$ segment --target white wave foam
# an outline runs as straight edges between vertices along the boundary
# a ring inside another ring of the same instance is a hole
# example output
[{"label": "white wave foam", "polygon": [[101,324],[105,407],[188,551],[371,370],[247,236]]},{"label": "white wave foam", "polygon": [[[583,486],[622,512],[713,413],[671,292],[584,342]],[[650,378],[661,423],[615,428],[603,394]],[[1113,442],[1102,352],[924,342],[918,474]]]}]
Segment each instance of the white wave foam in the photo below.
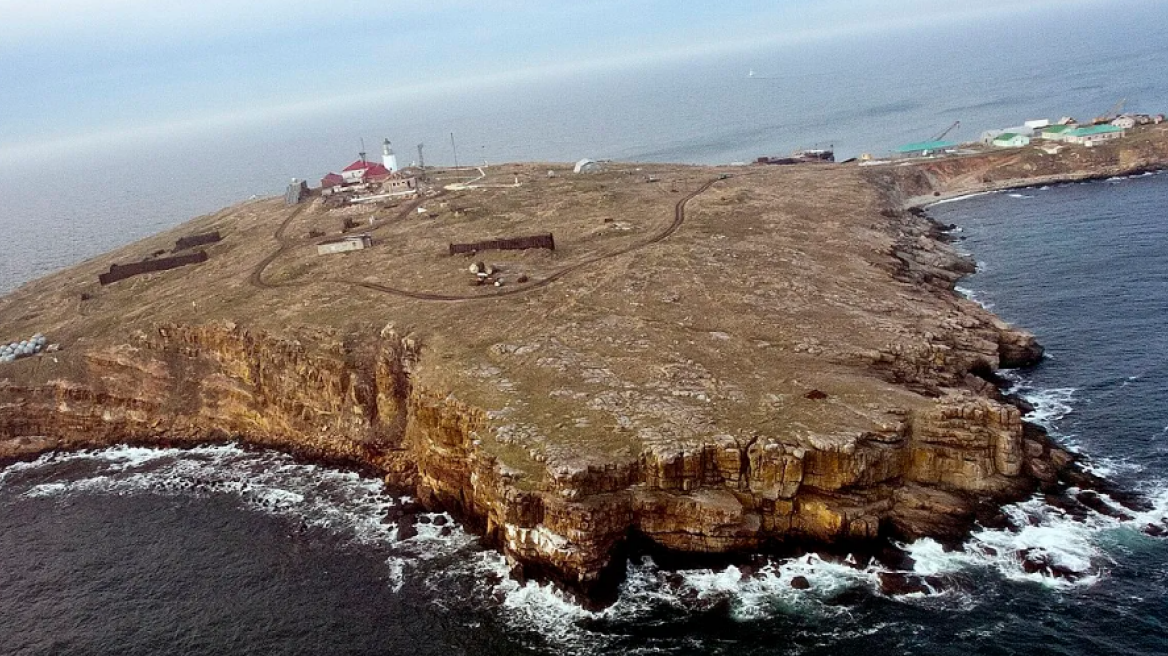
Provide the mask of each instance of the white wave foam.
[{"label": "white wave foam", "polygon": [[982,300],[976,291],[971,289],[960,286],[955,286],[954,291],[971,301],[988,310],[994,308],[993,303]]},{"label": "white wave foam", "polygon": [[928,206],[941,205],[965,200],[976,197],[1000,193],[999,191],[987,191],[983,192],[977,192],[939,200],[929,203]]},{"label": "white wave foam", "polygon": [[1039,390],[1033,390],[1024,393],[1025,399],[1034,406],[1034,411],[1028,414],[1027,419],[1043,426],[1049,430],[1053,430],[1053,423],[1065,417],[1075,410],[1072,403],[1078,390],[1074,388],[1050,388]]},{"label": "white wave foam", "polygon": [[[1036,499],[1004,508],[1012,529],[985,529],[974,532],[962,550],[946,552],[934,540],[922,539],[904,547],[916,561],[914,572],[928,575],[949,574],[972,568],[992,569],[1008,580],[1036,582],[1051,588],[1069,588],[1093,585],[1111,561],[1098,542],[1098,530],[1102,522],[1072,518]],[[1050,568],[1031,567],[1037,571],[1027,571],[1026,564],[1027,559]],[[1052,574],[1054,569],[1064,572],[1063,577]]]},{"label": "white wave foam", "polygon": [[1025,194],[1018,193],[1011,193],[1007,195],[1012,198],[1021,199],[1028,199],[1033,197]]},{"label": "white wave foam", "polygon": [[404,585],[405,577],[406,561],[400,557],[390,556],[386,561],[388,572],[388,578],[391,589],[395,592],[400,592]]},{"label": "white wave foam", "polygon": [[[521,630],[537,632],[562,652],[602,653],[618,639],[588,627],[591,622],[627,623],[651,619],[659,611],[700,612],[724,604],[735,621],[752,621],[790,613],[828,619],[850,612],[830,601],[848,589],[879,590],[880,567],[828,561],[815,554],[766,564],[747,576],[737,567],[666,572],[646,557],[632,564],[615,605],[595,613],[580,606],[571,596],[549,584],[512,580],[507,560],[497,552],[480,549],[475,538],[451,523],[447,514],[430,514],[417,525],[417,537],[395,542],[396,526],[380,523],[387,509],[408,500],[383,494],[380,482],[351,473],[297,462],[279,453],[245,451],[229,445],[186,450],[122,448],[52,456],[11,467],[24,473],[41,466],[47,474],[82,470],[70,480],[34,483],[0,479],[0,485],[24,485],[27,496],[64,496],[81,493],[232,494],[252,509],[294,517],[305,524],[390,549],[385,560],[389,587],[396,592],[415,580],[433,591],[434,602],[441,605],[455,581],[474,581],[476,598],[497,600],[503,621]],[[1140,531],[1147,524],[1168,526],[1168,482],[1149,487],[1152,509],[1123,520],[1093,512],[1079,519],[1034,499],[1005,508],[1011,528],[975,530],[961,551],[945,551],[933,540],[923,539],[903,546],[915,561],[913,572],[922,576],[954,574],[971,569],[992,572],[1008,580],[1034,582],[1055,590],[1079,588],[1097,583],[1115,563],[1108,549],[1118,531],[1128,540],[1155,540]],[[894,597],[900,603],[943,603],[969,607],[976,591],[957,590],[926,597]],[[1044,391],[1061,409],[1047,414],[1051,419],[1068,413],[1074,389]],[[1045,571],[1026,571],[1021,553],[1048,565]],[[795,577],[806,577],[810,589],[800,590],[790,585]],[[1053,576],[1049,568],[1072,574],[1072,578]],[[442,517],[449,530],[432,522]],[[424,566],[438,558],[437,566]]]},{"label": "white wave foam", "polygon": [[[395,554],[386,561],[391,587],[399,591],[411,569],[421,563],[479,547],[476,539],[442,513],[424,513],[416,526],[417,535],[405,541],[396,541],[397,525],[381,523],[387,509],[410,501],[409,497],[396,498],[385,493],[381,481],[350,472],[303,463],[279,452],[245,450],[235,445],[219,445],[185,449],[151,449],[136,447],[121,447],[64,454],[49,454],[29,463],[17,463],[1,471],[8,477],[0,479],[0,486],[21,486],[19,473],[30,476],[40,470],[38,479],[51,478],[50,482],[29,481],[15,491],[27,497],[64,497],[80,494],[102,494],[123,495],[141,493],[182,496],[220,494],[232,495],[250,510],[288,517],[301,529],[320,529],[358,543],[388,548]],[[442,517],[444,526],[433,523]]]},{"label": "white wave foam", "polygon": [[1031,386],[1030,382],[1015,370],[1001,370],[1000,375],[1013,384],[1005,391],[1009,394],[1019,395],[1033,406],[1034,410],[1024,415],[1025,419],[1041,426],[1053,434],[1057,434],[1061,440],[1065,440],[1071,436],[1056,433],[1055,423],[1074,412],[1073,402],[1079,390],[1073,387],[1057,388],[1038,388]]}]

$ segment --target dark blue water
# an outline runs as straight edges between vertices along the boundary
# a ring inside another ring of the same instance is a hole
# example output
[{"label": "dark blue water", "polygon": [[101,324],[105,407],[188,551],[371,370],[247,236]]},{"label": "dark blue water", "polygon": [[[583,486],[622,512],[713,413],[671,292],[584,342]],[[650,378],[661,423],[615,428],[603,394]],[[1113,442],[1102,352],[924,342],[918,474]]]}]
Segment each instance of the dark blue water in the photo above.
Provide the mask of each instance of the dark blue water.
[{"label": "dark blue water", "polygon": [[[1052,357],[1016,378],[1054,434],[1091,457],[1097,470],[1146,493],[1156,507],[1125,522],[1096,514],[1078,521],[1035,499],[1009,508],[1013,529],[977,530],[962,552],[946,552],[929,540],[908,545],[918,573],[948,575],[952,586],[939,595],[890,598],[878,593],[875,568],[859,569],[810,557],[774,563],[749,578],[735,568],[662,573],[651,561],[635,561],[617,604],[602,613],[586,612],[546,585],[510,581],[505,561],[459,529],[422,523],[418,537],[402,540],[378,519],[397,500],[382,494],[377,480],[228,446],[186,452],[127,448],[49,458],[0,471],[0,654],[320,654],[510,654],[515,653],[834,654],[858,651],[906,654],[1163,654],[1168,648],[1168,543],[1140,530],[1168,515],[1168,337],[1161,326],[1168,313],[1168,174],[983,196],[933,207],[936,219],[961,226],[959,246],[975,254],[983,268],[961,284],[1004,317],[1036,332]],[[1024,572],[1015,553],[1034,548],[1084,577],[1074,582]],[[789,585],[795,575],[807,576],[813,588],[800,592]]]},{"label": "dark blue water", "polygon": [[1067,402],[1073,409],[1059,420],[1059,429],[1068,441],[1095,455],[1112,474],[1124,480],[1137,480],[1148,472],[1168,472],[1168,254],[1168,175],[1156,175],[1093,184],[1067,185],[977,197],[935,207],[932,212],[941,221],[962,225],[960,247],[973,253],[983,264],[978,274],[960,283],[1001,317],[1035,331],[1048,348],[1049,358],[1024,376],[1025,385],[1047,389],[1052,411],[1069,412],[1056,402]]}]

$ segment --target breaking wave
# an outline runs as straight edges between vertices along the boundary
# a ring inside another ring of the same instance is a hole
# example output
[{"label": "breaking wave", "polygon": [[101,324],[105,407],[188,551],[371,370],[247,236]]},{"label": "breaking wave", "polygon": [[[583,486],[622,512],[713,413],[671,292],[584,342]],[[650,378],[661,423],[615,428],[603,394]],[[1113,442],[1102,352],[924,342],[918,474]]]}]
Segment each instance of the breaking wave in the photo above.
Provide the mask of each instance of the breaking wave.
[{"label": "breaking wave", "polygon": [[958,285],[954,287],[954,291],[969,300],[988,310],[993,309],[993,303],[983,300],[975,290],[963,287]]},{"label": "breaking wave", "polygon": [[[849,608],[867,598],[882,597],[880,575],[888,570],[874,561],[861,565],[854,558],[829,559],[814,553],[796,558],[764,560],[759,566],[669,571],[646,556],[632,561],[616,602],[605,610],[590,611],[552,584],[512,579],[508,561],[439,513],[418,515],[417,535],[399,540],[397,525],[381,521],[388,510],[412,500],[387,494],[380,481],[354,473],[300,462],[284,454],[223,445],[183,449],[157,449],[122,446],[96,451],[49,455],[0,470],[0,487],[26,497],[63,497],[80,494],[230,495],[250,510],[283,516],[303,530],[320,530],[384,550],[387,585],[397,593],[408,587],[426,589],[436,605],[448,606],[466,603],[495,608],[505,623],[569,653],[601,653],[618,647],[624,629],[715,612],[741,624],[790,617],[824,626],[841,623],[847,633]],[[1087,587],[1103,579],[1116,563],[1107,546],[1115,541],[1155,540],[1141,531],[1148,524],[1163,526],[1168,515],[1168,484],[1150,491],[1153,509],[1117,518],[1093,511],[1075,517],[1036,498],[1004,509],[1009,526],[974,531],[962,550],[948,551],[929,538],[901,546],[913,560],[907,573],[923,577],[941,577],[946,585],[926,584],[931,592],[888,597],[893,603],[927,604],[953,610],[972,609],[979,602],[975,587],[961,583],[963,576],[995,576],[1011,582],[1037,583],[1055,592]],[[1030,391],[1027,396],[1042,408],[1034,413],[1049,425],[1072,411],[1073,390]],[[448,590],[465,588],[470,581],[473,599],[449,600]],[[875,631],[879,628],[854,626],[855,630]]]}]

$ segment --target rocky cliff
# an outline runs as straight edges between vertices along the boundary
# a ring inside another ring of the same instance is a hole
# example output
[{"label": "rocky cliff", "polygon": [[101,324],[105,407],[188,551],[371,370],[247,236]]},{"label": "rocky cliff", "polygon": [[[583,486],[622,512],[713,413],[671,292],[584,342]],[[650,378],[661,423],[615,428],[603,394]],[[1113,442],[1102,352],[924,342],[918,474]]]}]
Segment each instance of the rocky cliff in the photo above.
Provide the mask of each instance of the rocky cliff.
[{"label": "rocky cliff", "polygon": [[[286,236],[311,214],[261,204],[203,219],[183,230],[219,228],[226,238],[210,252],[215,268],[154,274],[120,288],[94,292],[88,277],[107,263],[97,260],[23,288],[0,303],[13,333],[35,325],[66,342],[64,351],[10,364],[0,374],[0,459],[125,442],[173,445],[232,440],[365,467],[429,506],[453,510],[526,569],[595,595],[609,582],[625,545],[633,543],[684,553],[725,554],[802,544],[863,543],[893,537],[959,539],[985,510],[1058,484],[1075,469],[1072,457],[1023,422],[1019,408],[999,392],[995,370],[1032,364],[1043,354],[1035,339],[953,293],[953,284],[973,266],[945,243],[943,231],[920,212],[900,209],[910,196],[961,190],[961,179],[993,177],[994,165],[973,160],[870,173],[847,167],[763,171],[727,180],[719,170],[661,168],[662,186],[636,185],[642,174],[614,171],[582,182],[542,181],[576,202],[547,209],[548,189],[475,196],[499,225],[533,213],[558,226],[556,255],[500,255],[500,268],[549,282],[505,296],[474,290],[468,300],[437,301],[390,293],[404,282],[434,286],[466,265],[439,252],[448,234],[482,225],[473,217],[419,227],[400,218],[377,229],[387,251],[353,254],[368,261],[295,260],[302,245]],[[394,252],[393,229],[412,236],[412,248]],[[668,187],[697,190],[680,201]],[[394,281],[376,277],[392,267]]]},{"label": "rocky cliff", "polygon": [[415,341],[392,332],[321,336],[312,348],[227,324],[167,325],[122,345],[77,355],[81,376],[32,386],[0,384],[0,457],[25,457],[48,450],[87,448],[125,442],[174,445],[230,440],[291,451],[310,458],[355,464],[378,471],[396,489],[414,490],[424,504],[451,509],[472,521],[517,561],[585,588],[599,580],[616,549],[633,531],[670,550],[711,553],[761,549],[773,540],[806,539],[817,541],[875,538],[889,528],[902,535],[958,535],[982,498],[1015,498],[1053,475],[1071,459],[1039,438],[1024,440],[1018,409],[969,392],[952,391],[876,432],[822,437],[822,444],[793,445],[778,435],[759,433],[744,443],[725,435],[694,449],[652,449],[622,463],[557,469],[535,487],[481,447],[493,426],[488,412],[412,383],[411,372],[426,360]]}]

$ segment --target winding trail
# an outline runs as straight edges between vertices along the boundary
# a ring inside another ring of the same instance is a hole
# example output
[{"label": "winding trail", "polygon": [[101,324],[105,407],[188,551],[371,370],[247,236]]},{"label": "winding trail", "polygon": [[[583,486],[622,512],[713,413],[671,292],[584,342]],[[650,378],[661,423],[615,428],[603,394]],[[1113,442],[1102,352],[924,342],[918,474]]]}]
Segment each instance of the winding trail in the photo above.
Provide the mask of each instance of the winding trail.
[{"label": "winding trail", "polygon": [[[726,177],[721,176],[706,182],[679,200],[674,206],[674,217],[671,223],[659,232],[645,240],[614,251],[594,256],[563,268],[543,278],[520,287],[513,287],[488,294],[452,295],[412,291],[370,282],[341,279],[327,279],[278,283],[264,281],[263,276],[265,269],[289,248],[305,241],[287,239],[284,233],[293,220],[304,210],[303,206],[296,209],[282,223],[274,235],[281,245],[278,249],[259,263],[248,277],[251,284],[259,288],[270,289],[285,287],[300,287],[318,283],[338,283],[414,300],[449,302],[482,300],[513,296],[528,293],[547,286],[574,272],[602,261],[620,256],[661,242],[677,232],[686,220],[686,204]],[[406,207],[396,218],[403,218],[414,211],[423,201],[418,199]]]}]

